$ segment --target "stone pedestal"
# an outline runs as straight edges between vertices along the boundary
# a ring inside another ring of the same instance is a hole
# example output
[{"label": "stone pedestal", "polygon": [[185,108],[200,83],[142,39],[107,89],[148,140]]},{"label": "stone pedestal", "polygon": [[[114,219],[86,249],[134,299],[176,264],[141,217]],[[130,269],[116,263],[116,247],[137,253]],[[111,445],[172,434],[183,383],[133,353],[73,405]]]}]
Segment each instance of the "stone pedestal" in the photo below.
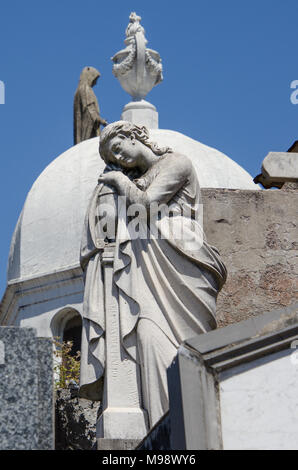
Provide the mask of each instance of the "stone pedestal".
[{"label": "stone pedestal", "polygon": [[121,117],[122,120],[128,121],[133,123],[139,126],[145,126],[150,129],[158,129],[158,113],[155,107],[150,103],[144,100],[138,101],[133,101],[124,106]]},{"label": "stone pedestal", "polygon": [[105,342],[106,346],[106,358],[104,392],[103,405],[103,411],[97,423],[97,437],[98,449],[105,450],[119,449],[119,450],[135,448],[138,443],[147,433],[147,417],[145,411],[141,409],[140,379],[138,373],[138,365],[130,358],[121,345],[120,336],[118,289],[113,282],[113,272],[114,246],[111,246],[104,250],[102,262],[104,272],[105,294],[106,330]]}]

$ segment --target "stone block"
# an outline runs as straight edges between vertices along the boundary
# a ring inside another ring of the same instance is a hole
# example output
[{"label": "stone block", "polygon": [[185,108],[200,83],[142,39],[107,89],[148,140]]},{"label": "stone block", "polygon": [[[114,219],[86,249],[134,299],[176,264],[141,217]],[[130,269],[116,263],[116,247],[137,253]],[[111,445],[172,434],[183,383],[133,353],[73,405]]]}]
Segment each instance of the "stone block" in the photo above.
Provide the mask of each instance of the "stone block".
[{"label": "stone block", "polygon": [[262,168],[263,173],[269,178],[273,181],[292,181],[298,178],[298,153],[284,152],[269,152],[263,161]]},{"label": "stone block", "polygon": [[255,178],[254,181],[256,183],[261,183],[265,188],[269,188],[273,186],[281,187],[283,183],[291,181],[298,181],[298,153],[290,151],[288,152],[269,152],[263,161],[262,166],[262,173]]},{"label": "stone block", "polygon": [[53,381],[52,352],[52,341],[45,338],[37,338],[35,330],[31,328],[5,327],[0,327],[1,358],[0,363],[0,450],[49,450],[54,448]]},{"label": "stone block", "polygon": [[132,102],[126,104],[122,112],[121,119],[131,122],[139,126],[145,126],[149,129],[158,129],[158,113],[156,110],[155,106],[148,102],[144,100]]}]

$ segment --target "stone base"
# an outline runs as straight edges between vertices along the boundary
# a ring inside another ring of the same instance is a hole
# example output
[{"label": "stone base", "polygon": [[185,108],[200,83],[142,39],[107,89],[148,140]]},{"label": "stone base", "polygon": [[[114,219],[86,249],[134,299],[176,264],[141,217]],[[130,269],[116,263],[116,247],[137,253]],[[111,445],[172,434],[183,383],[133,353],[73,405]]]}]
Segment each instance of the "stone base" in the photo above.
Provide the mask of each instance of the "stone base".
[{"label": "stone base", "polygon": [[145,411],[138,407],[107,407],[100,415],[97,422],[97,437],[100,438],[111,439],[111,438],[123,440],[130,439],[128,440],[142,439],[147,433],[147,415]]},{"label": "stone base", "polygon": [[136,448],[141,441],[142,440],[126,439],[114,439],[102,438],[98,438],[97,441],[97,450],[132,450],[136,449]]},{"label": "stone base", "polygon": [[150,103],[144,100],[134,101],[129,103],[124,107],[122,112],[121,119],[127,121],[131,122],[139,126],[145,126],[150,129],[158,129],[158,113],[155,107]]}]

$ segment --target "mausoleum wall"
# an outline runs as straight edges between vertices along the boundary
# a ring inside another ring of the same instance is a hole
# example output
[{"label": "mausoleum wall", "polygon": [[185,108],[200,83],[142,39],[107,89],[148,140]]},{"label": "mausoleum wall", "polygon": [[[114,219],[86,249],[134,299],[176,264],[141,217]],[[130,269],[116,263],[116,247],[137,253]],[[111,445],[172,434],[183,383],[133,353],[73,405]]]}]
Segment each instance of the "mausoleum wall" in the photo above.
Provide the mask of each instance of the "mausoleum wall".
[{"label": "mausoleum wall", "polygon": [[202,193],[204,216],[204,227],[208,243],[217,247],[227,268],[228,274],[227,281],[218,297],[217,310],[218,326],[222,326],[243,320],[253,315],[258,315],[294,303],[298,299],[297,221],[298,192],[294,190],[265,190],[261,191],[218,189],[203,189]]}]

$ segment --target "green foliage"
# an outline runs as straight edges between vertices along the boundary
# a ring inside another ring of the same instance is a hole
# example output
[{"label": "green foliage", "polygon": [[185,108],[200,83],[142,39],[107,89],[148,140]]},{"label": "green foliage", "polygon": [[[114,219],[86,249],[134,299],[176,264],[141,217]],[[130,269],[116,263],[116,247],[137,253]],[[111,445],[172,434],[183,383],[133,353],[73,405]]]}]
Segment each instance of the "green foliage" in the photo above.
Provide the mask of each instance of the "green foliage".
[{"label": "green foliage", "polygon": [[80,371],[80,352],[78,351],[75,355],[71,355],[73,343],[72,341],[66,341],[60,342],[59,339],[55,339],[54,342],[55,347],[54,354],[54,369],[55,385],[55,389],[68,388],[70,384],[75,382],[78,386],[79,383]]}]

